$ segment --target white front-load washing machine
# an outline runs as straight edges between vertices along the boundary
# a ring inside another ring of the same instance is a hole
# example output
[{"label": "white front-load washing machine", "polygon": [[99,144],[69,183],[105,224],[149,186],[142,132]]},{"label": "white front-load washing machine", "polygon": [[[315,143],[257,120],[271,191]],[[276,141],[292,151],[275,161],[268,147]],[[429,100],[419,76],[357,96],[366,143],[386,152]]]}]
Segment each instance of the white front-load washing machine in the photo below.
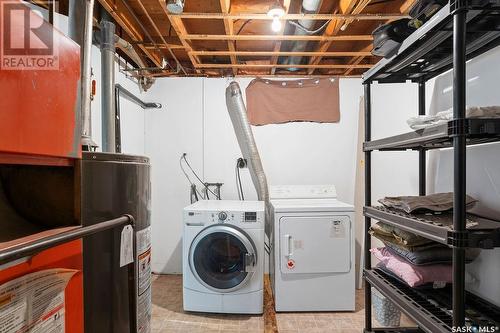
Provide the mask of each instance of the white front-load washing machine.
[{"label": "white front-load washing machine", "polygon": [[264,247],[264,201],[255,201],[203,200],[186,207],[184,211],[183,258],[183,298],[184,310],[189,311],[222,313],[259,314],[263,313],[263,283],[265,254]]},{"label": "white front-load washing machine", "polygon": [[355,310],[354,221],[354,207],[337,200],[335,187],[331,185],[316,185],[314,186],[273,186],[270,191],[272,224],[273,228],[270,261],[270,270],[271,286],[274,294],[276,311],[351,311]]}]

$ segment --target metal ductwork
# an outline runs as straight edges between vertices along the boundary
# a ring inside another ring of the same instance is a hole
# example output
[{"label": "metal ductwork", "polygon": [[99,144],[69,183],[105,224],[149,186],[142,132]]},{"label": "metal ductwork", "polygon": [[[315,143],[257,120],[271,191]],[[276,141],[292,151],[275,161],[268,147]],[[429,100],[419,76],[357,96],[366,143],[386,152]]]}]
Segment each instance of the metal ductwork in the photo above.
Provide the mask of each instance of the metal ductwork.
[{"label": "metal ductwork", "polygon": [[69,0],[69,36],[80,45],[81,68],[80,89],[79,97],[80,101],[81,140],[82,150],[92,150],[97,146],[92,139],[91,124],[91,71],[91,57],[92,37],[94,0]]},{"label": "metal ductwork", "polygon": [[[115,34],[115,47],[121,50],[140,68],[147,68],[148,66],[142,59],[136,51],[132,45],[132,44]],[[133,75],[138,81],[139,86],[143,91],[147,91],[152,85],[156,80],[152,77],[145,76],[138,72],[138,75]],[[98,31],[93,34],[92,44],[100,48],[101,42],[101,33],[102,32]],[[116,59],[116,55],[115,59],[120,66],[120,61]],[[151,73],[145,70],[145,71],[141,73]]]},{"label": "metal ductwork", "polygon": [[226,104],[243,157],[246,159],[252,181],[257,191],[258,200],[266,202],[266,218],[265,229],[268,236],[270,235],[269,195],[266,175],[265,175],[258,150],[255,142],[250,124],[248,120],[245,106],[240,88],[238,83],[233,81],[226,89]]},{"label": "metal ductwork", "polygon": [[[301,14],[313,14],[318,12],[320,8],[322,0],[303,0],[301,10]],[[294,35],[310,35],[304,30],[312,30],[316,21],[314,20],[300,19],[302,20],[298,20],[298,24],[304,28],[304,29],[295,28]],[[308,43],[307,41],[297,41],[292,44],[290,51],[293,52],[303,52],[306,50]],[[291,56],[293,57],[288,57],[282,62],[283,64],[296,65],[300,64],[303,58],[302,56]],[[293,71],[298,70],[297,68],[291,67],[287,70]]]},{"label": "metal ductwork", "polygon": [[102,152],[115,152],[116,145],[115,144],[115,25],[111,22],[111,18],[107,12],[102,10],[101,15],[102,19],[100,23],[101,35],[100,34],[101,48],[101,101],[102,123]]}]

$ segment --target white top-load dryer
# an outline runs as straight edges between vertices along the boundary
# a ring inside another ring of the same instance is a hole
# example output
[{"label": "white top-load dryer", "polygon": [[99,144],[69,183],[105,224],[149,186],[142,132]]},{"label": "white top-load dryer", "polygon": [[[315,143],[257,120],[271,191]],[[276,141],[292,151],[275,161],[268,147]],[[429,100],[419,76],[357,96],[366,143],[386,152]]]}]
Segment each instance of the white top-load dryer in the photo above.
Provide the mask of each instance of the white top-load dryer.
[{"label": "white top-load dryer", "polygon": [[336,191],[333,185],[292,186],[272,186],[270,192],[273,230],[270,259],[270,276],[277,311],[353,311],[355,307],[355,280],[354,207],[336,199]]}]

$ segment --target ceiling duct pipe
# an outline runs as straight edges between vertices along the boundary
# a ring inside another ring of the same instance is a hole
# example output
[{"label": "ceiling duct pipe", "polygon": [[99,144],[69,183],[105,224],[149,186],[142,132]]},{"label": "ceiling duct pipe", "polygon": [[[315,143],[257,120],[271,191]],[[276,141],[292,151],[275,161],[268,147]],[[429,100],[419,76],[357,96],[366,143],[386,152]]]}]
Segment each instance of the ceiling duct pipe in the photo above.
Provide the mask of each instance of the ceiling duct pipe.
[{"label": "ceiling duct pipe", "polygon": [[101,65],[101,100],[102,122],[102,152],[116,152],[115,137],[115,61],[115,25],[112,23],[110,15],[103,9],[101,11],[100,33]]},{"label": "ceiling duct pipe", "polygon": [[[320,8],[322,0],[303,0],[301,10],[301,14],[314,14],[318,12]],[[311,35],[307,31],[311,31],[316,21],[314,20],[301,19],[296,23],[302,27],[302,29],[296,27],[295,30],[294,35]],[[308,43],[307,41],[297,41],[292,44],[290,51],[293,52],[303,52],[306,50]],[[301,64],[303,57],[301,56],[292,56],[287,58],[282,62],[283,64],[296,65]],[[297,68],[291,67],[287,70],[294,71],[299,70]]]},{"label": "ceiling duct pipe", "polygon": [[91,58],[92,36],[93,18],[94,0],[69,0],[69,35],[74,41],[80,45],[81,71],[79,98],[79,106],[81,126],[81,141],[82,149],[87,151],[94,150],[97,146],[92,139],[91,122]]},{"label": "ceiling duct pipe", "polygon": [[226,104],[243,157],[247,162],[252,181],[257,191],[258,200],[265,202],[266,208],[265,230],[269,237],[271,233],[269,214],[269,196],[267,180],[266,176],[264,172],[259,153],[255,142],[250,124],[248,120],[245,106],[240,88],[238,83],[233,81],[229,85],[226,90]]}]

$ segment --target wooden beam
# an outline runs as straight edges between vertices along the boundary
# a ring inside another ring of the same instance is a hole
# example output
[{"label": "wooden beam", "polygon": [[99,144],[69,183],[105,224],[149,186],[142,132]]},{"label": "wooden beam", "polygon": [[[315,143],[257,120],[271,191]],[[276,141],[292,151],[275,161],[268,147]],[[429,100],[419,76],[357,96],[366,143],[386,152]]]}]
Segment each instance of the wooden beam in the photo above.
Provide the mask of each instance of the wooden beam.
[{"label": "wooden beam", "polygon": [[[368,4],[371,0],[362,0],[359,2],[356,0],[341,0],[339,4],[339,9],[342,14],[359,14]],[[324,35],[327,36],[336,36],[345,24],[349,24],[353,20],[346,20],[340,19],[338,20],[332,20],[329,24],[325,30]],[[320,44],[316,51],[320,51],[318,52],[327,51],[330,47],[333,41],[328,41]],[[317,64],[321,62],[322,57],[321,56],[310,59],[309,64]],[[315,68],[308,70],[308,74],[313,74]]]},{"label": "wooden beam", "polygon": [[[283,21],[290,20],[324,20],[341,19],[364,20],[373,20],[377,21],[394,20],[403,18],[407,18],[410,16],[397,13],[370,13],[368,14],[286,14],[279,19]],[[274,19],[266,14],[236,13],[230,13],[226,14],[222,13],[192,13],[170,14],[168,15],[184,19],[215,19],[248,20],[248,19],[255,20],[271,20]]]},{"label": "wooden beam", "polygon": [[[189,54],[189,51],[193,50],[191,45],[182,36],[188,34],[186,29],[182,21],[182,18],[178,15],[173,15],[167,10],[165,0],[158,0],[158,2],[167,16],[170,21],[172,27],[176,33],[185,49],[188,53],[188,54],[190,60],[194,68],[196,68],[196,64],[199,63],[199,59],[195,56]],[[196,73],[199,73],[198,69]]]},{"label": "wooden beam", "polygon": [[372,41],[373,37],[370,35],[353,35],[331,36],[305,35],[232,35],[218,35],[196,34],[182,34],[178,37],[182,40],[231,40],[262,41],[273,41],[277,40],[286,41],[352,41]]},{"label": "wooden beam", "polygon": [[[288,64],[238,64],[234,65],[230,64],[209,64],[197,63],[196,66],[198,68],[229,68],[233,67],[242,68],[289,68],[292,66]],[[294,68],[311,68],[316,67],[314,68],[331,69],[348,69],[352,67],[357,68],[367,69],[372,67],[374,65],[369,65],[361,64],[363,65],[340,64],[321,64],[315,65],[303,64],[298,65],[293,65]]]},{"label": "wooden beam", "polygon": [[[413,5],[417,0],[407,0],[401,5],[400,9],[401,13],[407,14]],[[356,58],[354,58],[349,62],[354,65],[358,65],[364,58],[364,56],[360,56]],[[355,68],[349,68],[345,73],[345,75],[349,75],[353,70]],[[364,49],[370,48],[371,50],[372,46],[370,44],[369,46]]]},{"label": "wooden beam", "polygon": [[[118,25],[120,25],[122,28],[132,40],[134,42],[144,42],[144,35],[140,27],[134,19],[130,14],[127,15],[128,11],[126,7],[121,0],[99,0],[99,2],[104,8],[108,12],[109,12]],[[138,46],[153,62],[157,66],[161,67],[161,60],[159,56],[150,50],[146,49],[143,45],[138,44]]]},{"label": "wooden beam", "polygon": [[[306,74],[293,74],[295,73],[287,74],[279,73],[272,76],[265,74],[263,75],[240,74],[235,77],[242,78],[255,78],[256,76],[264,78],[269,78],[273,79],[280,78],[311,78],[311,76]],[[159,72],[161,73],[156,73],[149,75],[152,77],[212,77],[221,77],[218,75],[203,74],[197,75],[182,75],[176,74],[169,72]],[[330,74],[322,74],[313,76],[316,78],[333,78],[331,77],[340,78],[361,78],[361,75],[351,75],[347,76],[343,75],[339,75],[338,73],[334,73]]]},{"label": "wooden beam", "polygon": [[[348,63],[352,65],[359,65],[359,63],[366,57],[364,56],[358,56],[360,57],[355,57],[351,59]],[[361,50],[363,51],[367,51],[372,49],[372,45],[368,45]],[[350,68],[346,70],[345,75],[349,75],[352,71],[355,68]]]},{"label": "wooden beam", "polygon": [[[233,35],[234,33],[233,19],[224,19],[224,26],[226,35]],[[229,14],[230,4],[230,0],[220,0],[220,4],[222,13],[225,14]],[[227,42],[228,50],[231,51],[235,51],[235,46],[233,41],[228,40]],[[230,55],[231,64],[236,64],[237,62],[236,56],[234,54]],[[236,67],[232,67],[233,75],[237,75],[238,70]]]},{"label": "wooden beam", "polygon": [[151,25],[161,40],[163,44],[169,52],[172,57],[176,63],[176,68],[171,68],[175,71],[181,70],[184,74],[187,74],[186,70],[183,67],[173,52],[169,47],[161,32],[156,24],[149,14],[147,10],[144,6],[141,1],[136,2],[138,3],[141,8],[141,9],[148,19]]},{"label": "wooden beam", "polygon": [[356,67],[353,66],[359,66],[359,63],[365,58],[361,56],[356,58],[355,58],[350,62],[353,67],[348,68],[345,73],[344,75],[349,75]]},{"label": "wooden beam", "polygon": [[369,52],[355,51],[336,51],[326,52],[306,51],[302,52],[286,51],[188,51],[192,54],[198,56],[229,56],[233,55],[240,56],[270,56],[274,57],[285,56],[302,56],[311,57],[315,56],[330,57],[342,57],[365,56],[369,56],[372,54]]},{"label": "wooden beam", "polygon": [[163,44],[161,43],[156,46],[150,44],[146,44],[143,46],[147,49],[156,49],[157,47],[161,49],[162,48],[169,48],[173,50],[176,49],[184,49],[186,48],[182,45],[172,44]]},{"label": "wooden beam", "polygon": [[[289,14],[290,4],[291,0],[283,0],[283,5],[285,9],[285,14]],[[280,51],[282,42],[283,41],[279,40],[277,42],[276,40],[274,47],[274,51]],[[271,59],[271,64],[277,64],[278,59],[279,57],[278,55],[274,55]],[[280,30],[279,35],[284,35],[286,24],[282,24],[282,26]],[[275,74],[276,69],[274,66],[271,70],[271,75]]]},{"label": "wooden beam", "polygon": [[400,12],[406,14],[408,13],[413,6],[417,0],[406,0],[400,7]]}]

